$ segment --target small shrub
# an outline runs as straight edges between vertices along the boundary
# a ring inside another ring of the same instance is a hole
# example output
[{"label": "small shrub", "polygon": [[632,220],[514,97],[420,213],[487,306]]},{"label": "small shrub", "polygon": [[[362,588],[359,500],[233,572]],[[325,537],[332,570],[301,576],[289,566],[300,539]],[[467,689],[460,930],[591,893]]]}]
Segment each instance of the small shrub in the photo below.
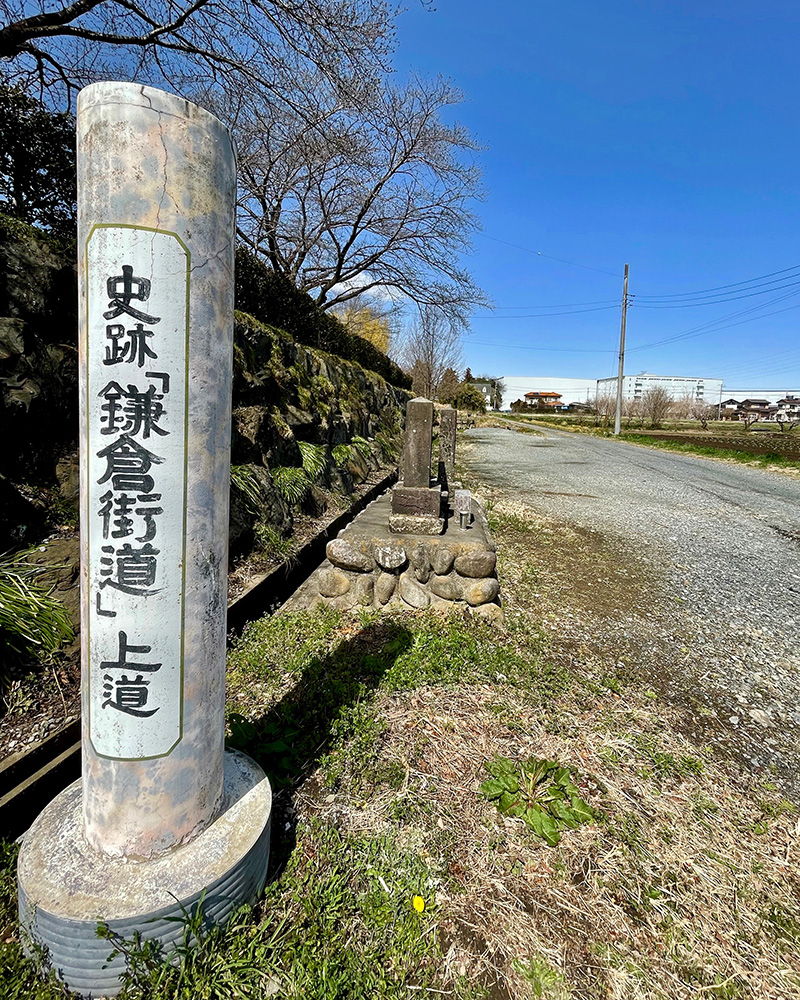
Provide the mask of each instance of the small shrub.
[{"label": "small shrub", "polygon": [[300,467],[278,467],[272,470],[273,480],[276,488],[284,500],[291,506],[299,505],[306,496],[310,487],[309,480],[304,469]]},{"label": "small shrub", "polygon": [[247,511],[252,515],[257,517],[263,509],[266,502],[263,487],[254,466],[242,465],[237,466],[232,465],[230,470],[231,486],[242,498]]},{"label": "small shrub", "polygon": [[372,457],[372,447],[369,441],[359,436],[355,436],[352,440],[351,445],[366,462]]},{"label": "small shrub", "polygon": [[291,552],[293,547],[291,539],[283,536],[274,524],[264,519],[258,519],[254,526],[254,534],[257,545],[266,555],[276,557],[285,557]]},{"label": "small shrub", "polygon": [[353,449],[350,445],[344,444],[336,445],[332,450],[332,456],[336,465],[341,468],[345,466],[351,459],[353,454]]},{"label": "small shrub", "polygon": [[55,652],[62,644],[73,637],[72,625],[63,606],[47,592],[32,582],[32,578],[45,567],[24,562],[24,552],[12,556],[7,554],[0,558],[0,650],[5,650],[16,656],[29,654],[36,651],[48,654]]},{"label": "small shrub", "polygon": [[324,474],[327,464],[327,458],[325,446],[317,445],[307,442],[298,442],[302,458],[302,465],[303,469],[310,479],[314,480],[318,479]]}]

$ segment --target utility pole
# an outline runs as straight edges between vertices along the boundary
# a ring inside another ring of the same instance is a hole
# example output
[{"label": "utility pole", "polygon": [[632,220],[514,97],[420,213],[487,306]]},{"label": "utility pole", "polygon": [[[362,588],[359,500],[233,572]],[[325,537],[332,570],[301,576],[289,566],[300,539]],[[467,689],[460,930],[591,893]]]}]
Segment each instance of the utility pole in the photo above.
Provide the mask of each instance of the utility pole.
[{"label": "utility pole", "polygon": [[624,359],[626,324],[626,318],[628,299],[628,278],[629,266],[626,262],[624,269],[624,276],[620,340],[618,377],[614,434],[619,436],[621,427],[622,398],[623,388]]}]

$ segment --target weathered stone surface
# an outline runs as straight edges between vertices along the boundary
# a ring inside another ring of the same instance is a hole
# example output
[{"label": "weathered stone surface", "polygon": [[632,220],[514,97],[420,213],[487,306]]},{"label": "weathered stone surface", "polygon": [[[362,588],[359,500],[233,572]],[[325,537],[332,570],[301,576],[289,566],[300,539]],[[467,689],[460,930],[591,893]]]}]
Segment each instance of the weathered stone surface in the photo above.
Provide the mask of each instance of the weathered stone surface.
[{"label": "weathered stone surface", "polygon": [[[386,494],[366,507],[353,524],[344,530],[339,539],[372,558],[379,569],[371,575],[374,582],[373,606],[393,605],[401,600],[414,607],[430,606],[465,610],[465,588],[471,588],[472,606],[480,607],[496,598],[498,585],[492,577],[497,559],[479,503],[472,506],[475,516],[469,531],[462,531],[450,521],[441,537],[421,534],[420,527],[430,528],[422,519],[397,518],[390,514],[391,497]],[[485,571],[485,576],[472,577],[455,571],[458,566],[469,572]],[[445,522],[432,518],[433,532],[440,532]],[[351,574],[350,599],[355,589],[357,574]],[[392,533],[387,532],[387,519]]]},{"label": "weathered stone surface", "polygon": [[24,340],[24,333],[25,323],[22,319],[5,317],[0,317],[0,361],[23,354],[25,349]]},{"label": "weathered stone surface", "polygon": [[80,489],[80,465],[77,451],[74,451],[60,459],[56,466],[56,477],[61,495],[65,499],[77,509]]},{"label": "weathered stone surface", "polygon": [[26,834],[19,860],[19,898],[21,926],[37,948],[47,948],[48,957],[70,988],[69,996],[117,996],[127,963],[125,954],[108,955],[112,949],[97,937],[98,919],[125,940],[140,934],[142,942],[152,941],[168,952],[176,945],[175,928],[211,884],[215,887],[217,905],[205,915],[224,925],[233,910],[259,896],[267,875],[269,833],[272,799],[269,783],[259,766],[235,750],[224,755],[226,804],[212,824],[188,842],[151,860],[116,859],[91,849],[83,833],[81,781],[76,781],[51,802]]},{"label": "weathered stone surface", "polygon": [[430,516],[397,515],[393,514],[389,516],[389,528],[392,533],[403,534],[438,535],[442,533],[445,525],[444,519]]},{"label": "weathered stone surface", "polygon": [[327,602],[330,607],[343,611],[352,609],[356,604],[352,589],[348,593],[331,599]]},{"label": "weathered stone surface", "polygon": [[464,489],[455,489],[453,492],[453,505],[455,513],[469,515],[471,520],[471,491]]},{"label": "weathered stone surface", "polygon": [[444,575],[450,572],[453,566],[455,558],[455,554],[449,549],[441,545],[436,547],[431,555],[431,562],[434,573],[438,575]]},{"label": "weathered stone surface", "polygon": [[430,562],[428,548],[424,543],[418,543],[409,551],[409,561],[414,568],[423,570],[430,568]]},{"label": "weathered stone surface", "polygon": [[437,596],[450,601],[460,601],[464,599],[464,581],[459,577],[454,574],[443,576],[434,575],[429,584],[429,589]]},{"label": "weathered stone surface", "polygon": [[453,489],[455,477],[455,462],[457,419],[457,411],[453,408],[448,407],[441,410],[439,416],[440,423],[439,436],[439,452],[440,472],[443,465],[444,479],[443,486],[449,490]]},{"label": "weathered stone surface", "polygon": [[496,553],[488,550],[474,549],[458,556],[455,560],[455,570],[462,576],[472,578],[481,578],[490,576],[494,572],[496,565]]},{"label": "weathered stone surface", "polygon": [[499,583],[495,578],[476,580],[471,583],[466,583],[464,587],[464,599],[473,607],[486,604],[496,598],[499,592]]},{"label": "weathered stone surface", "polygon": [[[119,618],[93,616],[91,630],[84,629],[83,658],[85,705],[83,752],[83,835],[94,850],[107,856],[152,858],[193,838],[218,817],[223,794],[226,567],[232,383],[236,169],[232,141],[224,126],[206,111],[172,95],[137,84],[109,81],[86,87],[78,97],[78,235],[81,341],[89,346],[81,358],[81,455],[87,508],[93,511],[106,485],[97,490],[97,397],[110,376],[102,357],[107,342],[104,315],[110,297],[121,315],[135,288],[144,312],[160,318],[147,347],[153,349],[152,363],[117,376],[146,392],[151,369],[170,379],[169,394],[159,418],[158,470],[145,492],[164,493],[155,541],[159,553],[157,587],[146,599],[131,591],[99,591],[96,574],[103,550],[94,515],[82,527],[82,577],[90,583],[83,596],[84,622],[97,595]],[[119,624],[130,620],[129,644],[150,644],[164,668],[148,675],[150,701],[133,730],[122,715],[99,711],[104,694],[98,682],[100,665],[117,642]],[[106,281],[117,273],[115,290],[104,300]],[[191,281],[183,271],[191,261]]]},{"label": "weathered stone surface", "polygon": [[370,574],[360,574],[353,582],[351,591],[357,604],[364,606],[371,606],[373,602],[374,592],[374,577]]},{"label": "weathered stone surface", "polygon": [[[268,468],[260,465],[249,465],[248,469],[253,481],[257,484],[262,505],[261,516],[282,536],[288,535],[292,530],[293,520],[290,509],[275,486]],[[242,491],[233,488],[230,495],[229,539],[230,551],[237,553],[247,549],[252,543],[254,531],[253,527],[254,521],[251,503]]]},{"label": "weathered stone surface", "polygon": [[387,544],[378,546],[374,550],[375,560],[382,569],[387,570],[392,570],[401,568],[407,562],[407,557],[404,547],[396,545]]},{"label": "weathered stone surface", "polygon": [[381,605],[385,605],[390,599],[394,593],[397,585],[398,577],[390,573],[381,573],[375,582],[374,587],[374,591],[376,599]]},{"label": "weathered stone surface", "polygon": [[318,585],[320,594],[327,597],[339,597],[347,593],[351,587],[351,578],[344,572],[336,568],[331,567],[320,570],[319,579]]},{"label": "weathered stone surface", "polygon": [[479,606],[473,607],[473,614],[477,617],[486,620],[491,624],[500,625],[504,620],[504,612],[500,606],[493,602]]},{"label": "weathered stone surface", "polygon": [[404,485],[408,487],[428,487],[430,483],[431,459],[432,453],[433,401],[420,397],[408,401],[406,413],[406,431],[402,465]]},{"label": "weathered stone surface", "polygon": [[370,465],[367,459],[353,448],[345,463],[348,472],[349,472],[354,483],[359,484],[365,481],[370,472]]},{"label": "weathered stone surface", "polygon": [[414,575],[417,581],[423,584],[427,583],[430,577],[431,571],[431,565],[427,546],[423,543],[419,543],[410,550],[409,559],[414,571]]},{"label": "weathered stone surface", "polygon": [[366,572],[372,570],[374,566],[372,558],[356,548],[344,539],[337,538],[330,541],[326,547],[326,554],[331,563],[343,569],[359,572]]},{"label": "weathered stone surface", "polygon": [[440,513],[441,503],[441,489],[438,485],[433,488],[411,488],[404,486],[395,487],[392,492],[392,513],[416,516],[427,515],[438,517]]},{"label": "weathered stone surface", "polygon": [[428,606],[430,602],[430,597],[426,590],[410,575],[407,573],[400,577],[399,586],[399,592],[402,599],[413,608],[424,608]]}]

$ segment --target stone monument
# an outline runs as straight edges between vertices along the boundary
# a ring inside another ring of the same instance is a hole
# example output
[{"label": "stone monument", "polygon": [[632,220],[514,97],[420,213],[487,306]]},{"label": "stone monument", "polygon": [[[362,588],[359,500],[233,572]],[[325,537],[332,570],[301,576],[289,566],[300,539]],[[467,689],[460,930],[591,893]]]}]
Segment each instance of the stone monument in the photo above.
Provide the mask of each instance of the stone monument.
[{"label": "stone monument", "polygon": [[420,397],[408,401],[406,413],[406,428],[401,468],[402,480],[393,490],[389,527],[392,532],[431,535],[441,534],[445,522],[441,516],[442,490],[440,483],[431,484],[432,439],[434,406],[431,400]]},{"label": "stone monument", "polygon": [[80,92],[77,115],[79,200],[81,521],[83,777],[49,804],[24,838],[18,869],[21,924],[68,986],[83,996],[112,995],[120,990],[121,953],[109,964],[110,942],[96,937],[100,921],[118,938],[157,939],[168,950],[183,939],[182,913],[202,907],[206,925],[224,921],[235,907],[258,896],[266,880],[272,793],[263,772],[244,755],[224,752],[224,701],[233,309],[235,166],[230,136],[218,119],[186,101],[140,84],[97,83]]},{"label": "stone monument", "polygon": [[450,495],[455,487],[455,463],[457,424],[457,409],[446,407],[440,410],[439,417],[440,422],[439,433],[439,480],[444,490]]}]

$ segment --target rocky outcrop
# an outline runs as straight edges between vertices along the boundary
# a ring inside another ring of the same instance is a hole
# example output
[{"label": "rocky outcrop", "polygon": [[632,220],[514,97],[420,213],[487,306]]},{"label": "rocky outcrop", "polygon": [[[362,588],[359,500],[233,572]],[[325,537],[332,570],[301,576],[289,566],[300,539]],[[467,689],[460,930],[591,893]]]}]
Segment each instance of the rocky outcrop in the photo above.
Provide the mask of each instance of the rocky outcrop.
[{"label": "rocky outcrop", "polygon": [[[281,490],[281,475],[299,481],[303,498],[296,503],[314,517],[324,512],[326,489],[348,494],[378,468],[394,462],[398,452],[408,392],[389,384],[380,376],[351,361],[299,344],[280,329],[262,324],[247,314],[236,312],[235,324],[233,404],[232,421],[232,463],[255,477],[259,497],[260,519],[286,537],[292,530],[292,504]],[[234,490],[232,494],[231,549],[234,554],[246,550],[252,541],[254,514],[253,506]],[[357,573],[365,560],[359,555],[346,566]],[[309,448],[315,461],[307,460]],[[366,591],[357,599],[366,601]]]},{"label": "rocky outcrop", "polygon": [[[396,459],[405,405],[411,394],[388,383],[382,377],[353,362],[298,344],[282,331],[262,324],[245,313],[237,313],[235,328],[232,457],[234,463],[258,462],[271,466],[300,466],[299,441],[324,447],[332,457],[327,474],[328,485],[342,486],[342,476],[354,483],[364,481],[375,461]],[[346,448],[356,439],[372,442],[371,453]],[[334,457],[334,449],[343,445],[345,449]]]}]

